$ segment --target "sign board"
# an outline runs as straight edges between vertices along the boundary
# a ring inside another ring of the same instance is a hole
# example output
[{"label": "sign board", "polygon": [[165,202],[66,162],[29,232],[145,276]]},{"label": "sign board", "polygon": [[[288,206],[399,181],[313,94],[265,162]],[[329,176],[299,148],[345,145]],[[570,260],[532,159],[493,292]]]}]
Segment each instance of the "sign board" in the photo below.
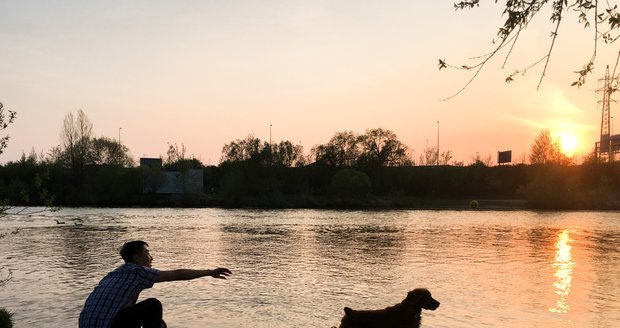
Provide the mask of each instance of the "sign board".
[{"label": "sign board", "polygon": [[498,151],[498,158],[497,160],[498,164],[509,163],[511,162],[511,152],[510,150],[508,151]]}]

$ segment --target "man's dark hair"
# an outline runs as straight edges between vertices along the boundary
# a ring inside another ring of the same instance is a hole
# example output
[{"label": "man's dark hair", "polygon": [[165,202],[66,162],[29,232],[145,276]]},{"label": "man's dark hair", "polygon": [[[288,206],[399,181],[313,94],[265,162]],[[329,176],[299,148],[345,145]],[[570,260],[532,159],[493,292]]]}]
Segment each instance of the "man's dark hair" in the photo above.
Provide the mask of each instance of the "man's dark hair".
[{"label": "man's dark hair", "polygon": [[143,250],[143,246],[149,246],[147,243],[141,240],[136,240],[134,241],[126,242],[123,246],[120,252],[120,254],[123,259],[126,263],[133,263],[133,259],[134,255],[138,255]]}]

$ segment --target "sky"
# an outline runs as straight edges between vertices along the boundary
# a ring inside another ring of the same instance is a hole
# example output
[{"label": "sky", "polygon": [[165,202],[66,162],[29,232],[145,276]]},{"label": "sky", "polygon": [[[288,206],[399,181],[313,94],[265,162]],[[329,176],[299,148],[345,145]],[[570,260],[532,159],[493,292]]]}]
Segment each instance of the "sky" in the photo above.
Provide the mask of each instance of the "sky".
[{"label": "sky", "polygon": [[60,144],[60,132],[65,115],[83,110],[93,125],[94,135],[119,139],[128,147],[133,158],[165,156],[169,144],[184,145],[188,154],[207,164],[218,165],[223,145],[252,135],[264,141],[300,143],[307,154],[313,146],[327,143],[337,132],[350,131],[361,135],[368,129],[381,128],[393,131],[417,159],[427,146],[451,151],[455,160],[470,164],[477,154],[495,162],[498,151],[512,150],[513,163],[525,162],[532,143],[543,128],[575,147],[577,156],[591,151],[600,133],[601,111],[597,92],[607,64],[614,67],[619,46],[599,44],[594,71],[582,88],[570,87],[579,69],[590,60],[593,50],[593,32],[578,25],[576,16],[567,18],[559,33],[544,80],[537,91],[543,66],[532,68],[509,84],[503,82],[507,75],[534,62],[547,54],[552,28],[547,14],[538,18],[523,32],[504,69],[505,52],[501,52],[462,93],[446,101],[466,84],[473,72],[458,70],[437,70],[440,57],[455,65],[474,63],[469,59],[489,52],[501,20],[502,5],[483,0],[480,8],[455,12],[452,1],[250,0],[211,1],[207,0],[137,0],[129,1],[9,0],[0,2],[0,103],[17,113],[17,120],[2,133],[10,135],[9,145],[0,156],[0,163],[18,160],[23,153],[47,154],[51,148]]}]

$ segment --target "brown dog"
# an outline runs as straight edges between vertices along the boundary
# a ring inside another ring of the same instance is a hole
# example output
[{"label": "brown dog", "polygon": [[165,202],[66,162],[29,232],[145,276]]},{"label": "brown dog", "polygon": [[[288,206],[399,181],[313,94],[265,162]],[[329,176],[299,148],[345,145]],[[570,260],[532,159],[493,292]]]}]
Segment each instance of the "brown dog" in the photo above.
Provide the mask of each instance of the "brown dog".
[{"label": "brown dog", "polygon": [[404,300],[399,304],[379,310],[353,310],[347,306],[344,309],[345,314],[341,321],[340,328],[410,328],[419,327],[421,318],[421,309],[434,310],[441,304],[432,297],[430,292],[426,289],[418,288],[409,292]]}]

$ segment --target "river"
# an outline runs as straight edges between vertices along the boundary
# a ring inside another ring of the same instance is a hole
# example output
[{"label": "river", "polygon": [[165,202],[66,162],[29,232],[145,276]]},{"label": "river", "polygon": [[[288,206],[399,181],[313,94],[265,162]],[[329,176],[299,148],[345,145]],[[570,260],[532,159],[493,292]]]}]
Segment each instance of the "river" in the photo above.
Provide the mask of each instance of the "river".
[{"label": "river", "polygon": [[154,258],[153,267],[160,269],[229,267],[234,274],[226,280],[203,278],[191,281],[162,283],[142,292],[141,298],[156,297],[164,303],[164,317],[170,327],[338,327],[345,305],[359,310],[381,308],[401,302],[408,291],[418,287],[427,287],[442,305],[435,311],[423,311],[422,327],[620,327],[620,212],[452,211],[334,211],[310,210],[141,209],[66,208],[60,211],[8,216],[0,219],[0,233],[9,233],[0,239],[0,279],[12,269],[13,279],[0,288],[0,306],[14,312],[15,327],[76,327],[79,313],[88,294],[107,272],[122,264],[118,251],[123,242],[135,239],[147,240]]}]

